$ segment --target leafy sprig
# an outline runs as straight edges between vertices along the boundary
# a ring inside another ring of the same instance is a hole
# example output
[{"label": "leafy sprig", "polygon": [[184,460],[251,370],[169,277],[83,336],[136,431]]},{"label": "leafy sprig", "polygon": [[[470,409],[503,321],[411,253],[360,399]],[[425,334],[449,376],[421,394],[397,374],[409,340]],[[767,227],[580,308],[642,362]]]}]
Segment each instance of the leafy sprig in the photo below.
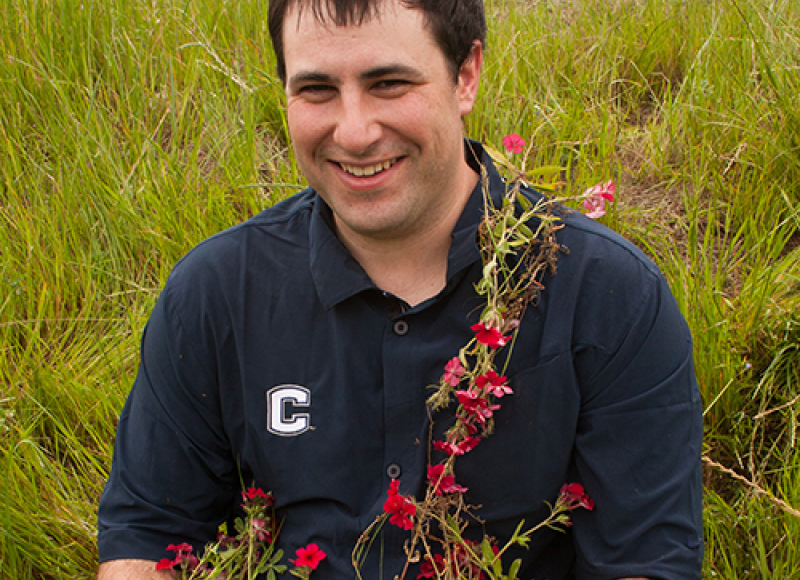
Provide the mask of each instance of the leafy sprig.
[{"label": "leafy sprig", "polygon": [[[427,402],[430,418],[437,411],[455,404],[455,423],[445,431],[443,441],[433,441],[433,450],[445,452],[446,459],[438,464],[429,463],[424,497],[420,500],[399,493],[399,481],[392,481],[383,513],[364,533],[353,551],[353,563],[358,576],[369,546],[386,521],[409,531],[411,536],[405,547],[406,564],[398,579],[403,580],[413,563],[421,563],[417,579],[432,578],[439,580],[515,580],[522,565],[522,559],[515,559],[504,571],[502,557],[513,546],[527,548],[533,534],[544,527],[561,530],[570,525],[569,513],[576,508],[593,509],[594,504],[579,483],[564,484],[546,519],[529,526],[522,520],[504,545],[488,535],[476,542],[463,536],[470,522],[479,521],[464,497],[469,488],[456,481],[454,467],[458,458],[470,452],[494,431],[494,412],[500,409],[502,397],[514,394],[496,363],[498,355],[506,348],[505,366],[509,360],[522,318],[528,306],[535,303],[544,288],[543,280],[546,273],[555,274],[559,255],[568,250],[556,240],[556,233],[562,228],[563,198],[530,198],[521,191],[526,179],[560,174],[562,168],[549,167],[526,170],[524,160],[519,168],[503,154],[487,146],[487,151],[497,164],[510,175],[506,192],[498,208],[491,200],[487,172],[482,168],[481,180],[484,196],[484,216],[477,232],[482,260],[482,276],[475,286],[476,293],[486,299],[478,323],[472,326],[474,337],[446,364],[441,378]],[[608,182],[585,192],[583,199],[593,201],[585,210],[595,213],[613,198],[613,182]],[[526,142],[518,135],[508,135],[503,142],[509,153],[522,153]],[[553,191],[564,184],[552,180],[538,189]]]}]

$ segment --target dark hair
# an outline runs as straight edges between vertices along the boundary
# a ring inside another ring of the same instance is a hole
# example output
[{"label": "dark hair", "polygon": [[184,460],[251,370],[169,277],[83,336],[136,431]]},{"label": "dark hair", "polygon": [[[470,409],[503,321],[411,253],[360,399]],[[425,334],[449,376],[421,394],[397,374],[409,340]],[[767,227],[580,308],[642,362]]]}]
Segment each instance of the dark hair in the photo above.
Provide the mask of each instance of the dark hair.
[{"label": "dark hair", "polygon": [[[486,21],[483,0],[400,0],[406,8],[422,10],[427,25],[445,57],[455,83],[462,65],[469,56],[475,39],[485,45],[486,31]],[[291,7],[296,7],[299,11],[310,8],[315,17],[321,21],[328,20],[337,26],[359,25],[379,15],[381,3],[392,0],[269,0],[268,26],[277,60],[277,72],[282,82],[286,83],[286,71],[283,41],[283,34],[285,17]]]}]

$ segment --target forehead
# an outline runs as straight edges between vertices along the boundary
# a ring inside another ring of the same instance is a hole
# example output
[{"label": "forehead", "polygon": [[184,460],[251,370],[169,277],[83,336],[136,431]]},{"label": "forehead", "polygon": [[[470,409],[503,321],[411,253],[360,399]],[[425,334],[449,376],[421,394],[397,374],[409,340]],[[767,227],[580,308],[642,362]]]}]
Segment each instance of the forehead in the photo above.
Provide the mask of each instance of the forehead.
[{"label": "forehead", "polygon": [[287,12],[283,29],[284,53],[288,75],[291,69],[314,67],[321,65],[327,61],[334,63],[379,61],[389,58],[393,60],[413,59],[434,60],[443,56],[427,26],[424,13],[420,9],[407,8],[398,0],[384,0],[372,11],[359,20],[358,13],[346,24],[335,23],[328,9],[323,5],[320,10],[315,10],[307,3],[299,6],[295,2]]}]

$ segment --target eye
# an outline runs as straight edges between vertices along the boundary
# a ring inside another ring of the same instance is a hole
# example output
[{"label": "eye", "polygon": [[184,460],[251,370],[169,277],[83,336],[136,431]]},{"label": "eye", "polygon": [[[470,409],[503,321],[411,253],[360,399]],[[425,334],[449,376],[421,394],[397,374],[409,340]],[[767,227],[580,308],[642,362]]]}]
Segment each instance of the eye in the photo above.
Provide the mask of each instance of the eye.
[{"label": "eye", "polygon": [[323,84],[310,84],[302,86],[297,89],[297,94],[310,101],[315,102],[319,102],[324,101],[330,98],[334,95],[336,90],[334,86]]},{"label": "eye", "polygon": [[377,82],[373,85],[373,90],[377,92],[381,95],[390,97],[399,96],[406,93],[412,86],[411,82],[405,79],[391,78],[393,79],[384,79]]}]

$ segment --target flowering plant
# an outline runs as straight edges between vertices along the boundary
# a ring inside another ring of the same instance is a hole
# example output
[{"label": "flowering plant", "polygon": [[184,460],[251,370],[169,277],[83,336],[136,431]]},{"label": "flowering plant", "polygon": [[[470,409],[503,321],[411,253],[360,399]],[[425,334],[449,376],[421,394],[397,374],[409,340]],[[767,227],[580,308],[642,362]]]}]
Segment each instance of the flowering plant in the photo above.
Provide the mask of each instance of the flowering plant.
[{"label": "flowering plant", "polygon": [[[163,558],[156,566],[156,570],[173,570],[178,572],[181,580],[219,579],[223,580],[251,580],[266,572],[269,580],[287,571],[287,566],[281,563],[283,551],[274,547],[279,531],[279,527],[273,510],[274,498],[259,488],[251,487],[242,492],[242,507],[246,516],[235,520],[235,536],[230,536],[223,524],[215,542],[208,545],[200,558],[194,555],[192,546],[186,543],[167,546],[168,550],[175,552],[175,558]],[[317,545],[312,543],[295,551],[297,558],[289,561],[295,565],[289,572],[303,580],[307,580],[326,555]]]},{"label": "flowering plant", "polygon": [[[406,546],[406,564],[398,579],[405,579],[411,563],[421,562],[417,579],[434,578],[438,580],[515,580],[522,564],[522,559],[513,560],[506,572],[501,557],[513,546],[527,547],[532,534],[545,527],[560,529],[570,525],[569,512],[578,508],[593,510],[594,504],[580,483],[564,483],[548,517],[529,527],[522,520],[505,544],[499,546],[495,538],[484,536],[481,541],[470,540],[463,535],[470,521],[477,521],[464,497],[469,488],[456,481],[454,466],[458,458],[470,452],[493,432],[494,414],[500,409],[502,397],[514,395],[502,370],[497,369],[496,357],[505,348],[513,348],[521,319],[528,305],[536,301],[543,287],[542,278],[547,272],[555,273],[558,255],[566,249],[557,242],[555,233],[563,226],[556,201],[543,197],[534,202],[521,191],[523,180],[538,176],[557,175],[563,168],[548,167],[529,170],[519,168],[500,152],[486,146],[487,151],[497,164],[512,174],[500,208],[489,199],[488,177],[484,168],[481,176],[485,199],[485,215],[478,232],[483,269],[475,291],[486,299],[479,321],[470,328],[475,335],[444,367],[444,371],[427,402],[430,417],[439,409],[454,406],[454,424],[445,431],[443,440],[433,440],[433,450],[443,452],[445,460],[428,464],[426,488],[420,499],[400,494],[400,481],[392,480],[382,514],[363,534],[353,553],[353,563],[359,578],[365,550],[385,521],[411,533]],[[526,143],[518,134],[510,134],[502,142],[509,154],[523,152]],[[586,194],[587,199],[613,200],[614,184],[609,182]],[[564,184],[554,182],[539,188],[551,191]]]}]

